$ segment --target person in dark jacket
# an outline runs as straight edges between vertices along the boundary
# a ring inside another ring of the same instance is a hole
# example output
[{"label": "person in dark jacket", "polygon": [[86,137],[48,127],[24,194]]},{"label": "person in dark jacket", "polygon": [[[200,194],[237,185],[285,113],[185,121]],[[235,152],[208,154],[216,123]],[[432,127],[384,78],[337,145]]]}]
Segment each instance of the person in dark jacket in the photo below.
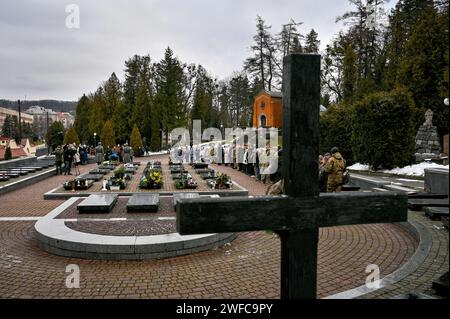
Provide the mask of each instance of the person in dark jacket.
[{"label": "person in dark jacket", "polygon": [[63,152],[63,151],[60,145],[58,145],[58,146],[54,152],[52,153],[56,156],[55,157],[56,175],[61,175],[62,173]]},{"label": "person in dark jacket", "polygon": [[73,155],[74,155],[73,151],[70,146],[66,145],[65,145],[63,150],[64,166],[65,170],[64,175],[72,175],[71,172],[71,167],[73,159]]}]

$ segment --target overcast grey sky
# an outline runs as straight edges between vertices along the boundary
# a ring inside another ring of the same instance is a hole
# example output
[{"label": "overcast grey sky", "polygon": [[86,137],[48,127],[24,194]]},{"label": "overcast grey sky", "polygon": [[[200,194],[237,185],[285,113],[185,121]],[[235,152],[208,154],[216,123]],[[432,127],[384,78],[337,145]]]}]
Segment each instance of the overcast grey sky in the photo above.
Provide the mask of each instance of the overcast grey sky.
[{"label": "overcast grey sky", "polygon": [[[256,15],[261,15],[272,28],[273,33],[279,32],[282,24],[289,22],[290,17],[303,23],[300,30],[303,34],[313,28],[319,33],[322,49],[343,26],[335,23],[335,18],[348,10],[350,6],[347,0],[149,0],[126,1],[122,0],[70,0],[66,1],[50,0],[15,0],[0,2],[0,99],[47,99],[76,100],[84,93],[93,92],[113,71],[123,80],[124,61],[135,54],[150,54],[154,62],[161,59],[166,47],[170,46],[183,62],[201,64],[214,76],[225,78],[242,69],[243,62],[248,55],[255,29]],[[67,4],[77,4],[80,10],[80,29],[66,29]],[[391,0],[389,7],[393,6],[397,0]]]}]

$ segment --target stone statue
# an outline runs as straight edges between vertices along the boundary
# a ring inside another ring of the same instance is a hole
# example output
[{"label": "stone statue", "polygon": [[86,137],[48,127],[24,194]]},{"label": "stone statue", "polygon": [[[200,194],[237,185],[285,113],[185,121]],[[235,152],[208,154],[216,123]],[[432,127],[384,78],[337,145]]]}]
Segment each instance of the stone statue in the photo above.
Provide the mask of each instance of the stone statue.
[{"label": "stone statue", "polygon": [[425,114],[425,121],[423,125],[424,126],[428,128],[434,127],[433,126],[433,122],[432,124],[433,118],[433,114],[434,114],[432,110],[430,109],[428,109]]},{"label": "stone statue", "polygon": [[440,139],[437,131],[437,127],[433,126],[433,111],[430,109],[428,109],[425,114],[425,121],[421,127],[420,127],[415,139],[415,147],[416,151],[415,154],[416,162],[419,163],[428,160],[435,160],[440,158],[440,149],[441,151]]}]

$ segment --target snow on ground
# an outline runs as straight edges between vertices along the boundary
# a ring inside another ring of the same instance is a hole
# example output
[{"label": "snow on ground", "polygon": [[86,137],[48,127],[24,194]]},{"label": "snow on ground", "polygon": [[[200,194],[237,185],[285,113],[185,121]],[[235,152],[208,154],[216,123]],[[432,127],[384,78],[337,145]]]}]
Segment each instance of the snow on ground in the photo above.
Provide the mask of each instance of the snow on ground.
[{"label": "snow on ground", "polygon": [[357,163],[353,165],[348,167],[348,169],[352,170],[363,171],[368,171],[370,170],[370,166],[365,164]]},{"label": "snow on ground", "polygon": [[[424,176],[424,170],[427,168],[436,168],[449,169],[448,165],[446,166],[434,163],[426,162],[422,163],[408,166],[401,168],[397,168],[390,170],[383,170],[379,172],[396,175],[417,176]],[[363,164],[357,163],[347,168],[350,170],[369,171],[371,166]]]}]

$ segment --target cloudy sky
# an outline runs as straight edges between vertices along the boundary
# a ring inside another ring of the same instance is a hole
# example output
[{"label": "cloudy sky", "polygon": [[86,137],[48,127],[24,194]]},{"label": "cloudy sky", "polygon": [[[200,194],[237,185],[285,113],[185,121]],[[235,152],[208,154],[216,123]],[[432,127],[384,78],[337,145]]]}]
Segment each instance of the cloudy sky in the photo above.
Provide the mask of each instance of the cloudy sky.
[{"label": "cloudy sky", "polygon": [[[114,71],[122,79],[125,60],[135,54],[150,54],[154,61],[161,59],[166,47],[170,46],[183,62],[201,64],[213,75],[224,78],[241,69],[245,58],[249,56],[249,50],[255,30],[256,15],[261,15],[272,27],[273,33],[279,32],[282,24],[289,22],[290,18],[303,22],[300,32],[307,33],[312,27],[318,32],[323,48],[343,26],[335,23],[335,18],[348,10],[350,6],[348,0],[136,0],[132,1],[118,0],[74,0],[70,1],[50,0],[16,0],[0,2],[0,99],[47,99],[76,100],[84,93],[92,92]],[[66,27],[67,14],[66,5],[76,4],[80,11],[80,29],[70,29]],[[397,0],[391,0],[390,8]]]}]

